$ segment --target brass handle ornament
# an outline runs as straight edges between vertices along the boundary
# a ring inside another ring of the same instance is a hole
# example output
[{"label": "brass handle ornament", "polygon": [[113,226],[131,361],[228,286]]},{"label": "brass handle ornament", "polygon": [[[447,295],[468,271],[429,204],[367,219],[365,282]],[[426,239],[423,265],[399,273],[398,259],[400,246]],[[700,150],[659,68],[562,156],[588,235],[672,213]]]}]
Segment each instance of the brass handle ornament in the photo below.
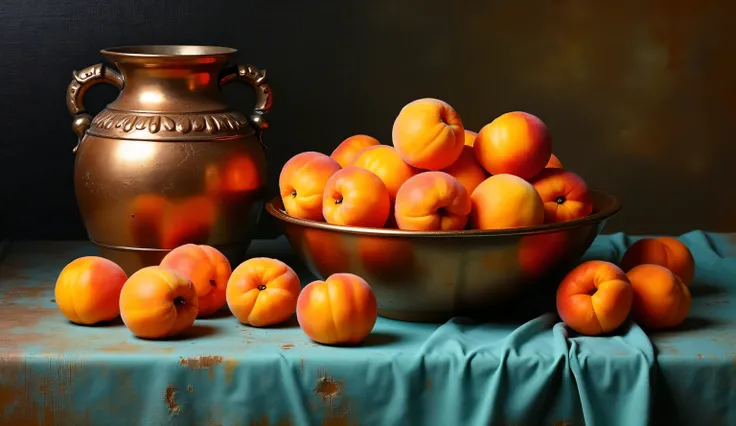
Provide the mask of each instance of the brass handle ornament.
[{"label": "brass handle ornament", "polygon": [[272,95],[270,87],[267,82],[266,69],[261,70],[251,65],[245,65],[234,65],[223,70],[221,74],[220,83],[221,87],[231,82],[244,82],[251,86],[255,92],[256,100],[254,110],[249,116],[249,120],[257,132],[259,141],[264,149],[266,149],[262,136],[263,130],[268,129],[268,122],[267,115],[272,105]]},{"label": "brass handle ornament", "polygon": [[77,145],[72,149],[75,154],[85,133],[90,126],[93,117],[88,114],[83,102],[85,94],[89,88],[97,84],[102,83],[110,84],[122,90],[124,82],[122,75],[115,70],[103,64],[96,64],[78,71],[73,71],[73,79],[68,87],[66,96],[67,108],[73,117],[72,128],[78,138]]}]

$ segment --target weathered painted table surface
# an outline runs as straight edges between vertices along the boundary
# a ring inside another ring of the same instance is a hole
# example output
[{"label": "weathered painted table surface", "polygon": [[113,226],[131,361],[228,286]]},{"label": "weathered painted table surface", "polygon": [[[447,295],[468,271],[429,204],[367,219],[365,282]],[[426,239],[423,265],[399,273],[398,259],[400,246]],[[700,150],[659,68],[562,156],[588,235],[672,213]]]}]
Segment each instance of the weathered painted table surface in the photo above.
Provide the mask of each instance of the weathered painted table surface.
[{"label": "weathered painted table surface", "polygon": [[[553,313],[519,324],[483,324],[459,317],[442,324],[416,324],[380,319],[367,343],[357,348],[322,347],[311,342],[293,321],[279,328],[257,329],[241,325],[229,314],[196,322],[191,332],[178,340],[146,341],[134,338],[120,322],[96,327],[72,326],[56,309],[52,287],[62,267],[76,257],[95,253],[85,242],[14,242],[9,245],[0,265],[0,425],[87,425],[427,425],[644,425],[649,420],[659,424],[736,425],[736,236],[691,232],[679,238],[692,249],[698,266],[692,290],[694,301],[690,316],[679,330],[647,335],[634,323],[616,337],[579,337],[564,327]],[[623,234],[599,237],[585,257],[617,261],[632,240]],[[305,285],[311,278],[296,262],[283,239],[255,242],[250,255],[278,257],[297,267]]]}]

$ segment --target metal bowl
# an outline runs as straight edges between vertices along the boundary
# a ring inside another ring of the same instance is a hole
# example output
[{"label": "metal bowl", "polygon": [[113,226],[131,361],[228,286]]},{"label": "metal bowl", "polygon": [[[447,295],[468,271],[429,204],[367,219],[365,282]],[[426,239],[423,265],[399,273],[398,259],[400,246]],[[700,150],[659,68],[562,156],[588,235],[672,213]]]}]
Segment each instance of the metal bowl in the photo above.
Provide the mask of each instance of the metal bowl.
[{"label": "metal bowl", "polygon": [[349,272],[361,276],[370,284],[376,294],[380,316],[407,321],[443,321],[454,316],[467,316],[496,320],[524,318],[554,308],[554,293],[561,278],[574,267],[599,233],[607,220],[620,211],[621,205],[615,197],[592,191],[594,211],[587,217],[563,223],[493,231],[477,230],[422,232],[341,226],[291,217],[285,212],[280,196],[266,204],[266,210],[283,224],[285,234],[294,250],[312,273],[321,280],[334,273]]}]

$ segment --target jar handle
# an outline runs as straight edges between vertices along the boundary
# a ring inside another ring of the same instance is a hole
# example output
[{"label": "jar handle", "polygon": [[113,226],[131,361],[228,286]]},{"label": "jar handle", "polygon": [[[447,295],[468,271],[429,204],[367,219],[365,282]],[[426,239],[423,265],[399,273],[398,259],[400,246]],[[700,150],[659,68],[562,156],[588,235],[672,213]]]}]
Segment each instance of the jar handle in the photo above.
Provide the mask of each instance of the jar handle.
[{"label": "jar handle", "polygon": [[85,94],[89,88],[97,84],[102,83],[110,84],[122,90],[124,83],[122,75],[117,71],[103,64],[96,64],[78,71],[73,71],[73,78],[67,89],[66,101],[68,110],[73,117],[72,128],[78,138],[77,145],[72,149],[75,154],[83,137],[90,125],[93,117],[88,114],[83,102]]},{"label": "jar handle", "polygon": [[269,84],[267,83],[266,70],[260,70],[254,66],[245,64],[241,64],[228,67],[222,71],[219,83],[221,87],[231,82],[244,82],[251,86],[255,92],[256,100],[254,109],[249,118],[251,125],[256,129],[260,143],[265,150],[267,148],[263,142],[263,130],[268,129],[268,122],[267,115],[272,105],[272,93]]}]

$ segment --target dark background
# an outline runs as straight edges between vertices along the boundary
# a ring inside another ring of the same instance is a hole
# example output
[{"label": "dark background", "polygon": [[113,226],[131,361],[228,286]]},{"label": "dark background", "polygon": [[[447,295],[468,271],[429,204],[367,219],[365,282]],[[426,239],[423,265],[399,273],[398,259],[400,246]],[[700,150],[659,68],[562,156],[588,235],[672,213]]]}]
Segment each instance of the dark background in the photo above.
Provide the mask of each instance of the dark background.
[{"label": "dark background", "polygon": [[[693,229],[736,232],[736,144],[733,136],[736,129],[736,1],[635,0],[608,2],[583,0],[495,1],[251,1],[137,0],[115,1],[72,0],[1,0],[0,5],[0,88],[1,110],[0,171],[2,179],[2,222],[13,237],[56,239],[85,238],[73,191],[72,173],[74,137],[65,105],[65,91],[73,71],[101,61],[100,48],[132,44],[213,44],[238,48],[238,60],[267,69],[275,100],[266,142],[269,146],[270,180],[274,194],[280,166],[291,156],[307,149],[329,153],[346,136],[365,132],[390,145],[391,124],[403,105],[419,97],[435,97],[447,101],[460,113],[467,128],[477,130],[503,112],[520,109],[540,116],[552,131],[554,151],[567,167],[581,174],[591,187],[617,195],[625,205],[622,213],[607,224],[606,232],[677,234]],[[117,96],[113,88],[97,86],[88,93],[89,110],[97,111]],[[253,96],[247,89],[232,87],[227,95],[240,109],[251,110]],[[272,222],[264,233],[274,232]]]}]

